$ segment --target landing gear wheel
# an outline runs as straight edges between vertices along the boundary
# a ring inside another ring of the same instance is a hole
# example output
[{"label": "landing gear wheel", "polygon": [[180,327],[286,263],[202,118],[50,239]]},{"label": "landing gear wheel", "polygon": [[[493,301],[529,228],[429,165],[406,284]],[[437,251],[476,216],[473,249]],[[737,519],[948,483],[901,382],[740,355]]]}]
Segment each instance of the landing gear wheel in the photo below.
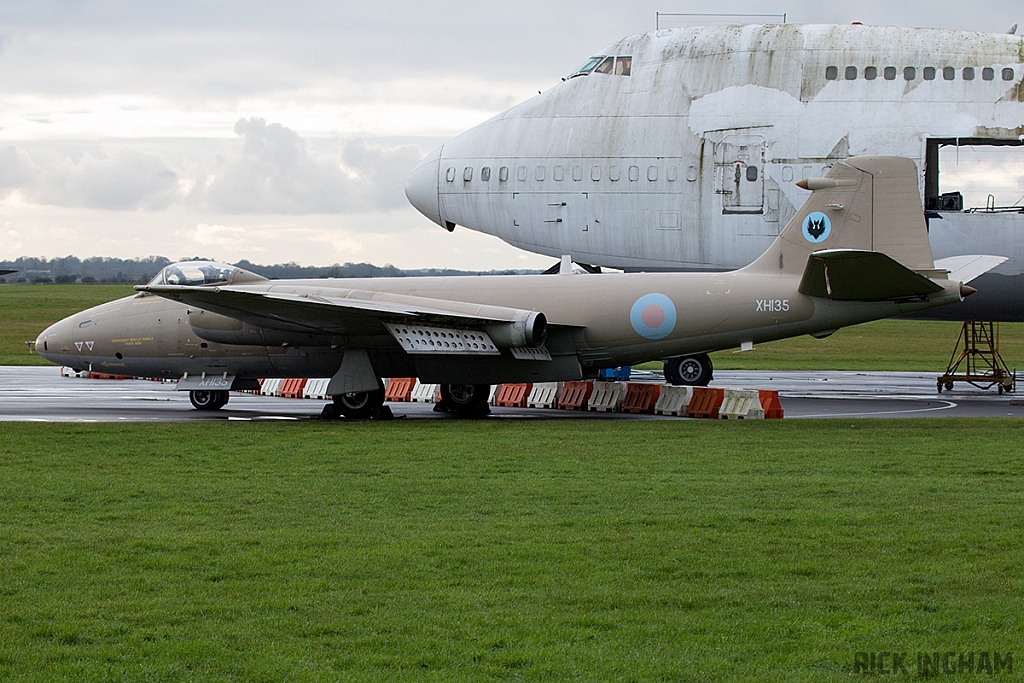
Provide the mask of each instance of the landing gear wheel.
[{"label": "landing gear wheel", "polygon": [[228,391],[195,390],[189,392],[189,399],[193,406],[198,410],[217,410],[227,404],[230,396]]},{"label": "landing gear wheel", "polygon": [[332,400],[336,411],[347,418],[356,419],[370,419],[383,404],[385,396],[384,388],[371,391],[347,393],[333,396]]},{"label": "landing gear wheel", "polygon": [[713,366],[710,357],[706,354],[699,354],[691,356],[676,357],[665,360],[664,373],[667,382],[674,385],[707,386],[713,378]]},{"label": "landing gear wheel", "polygon": [[490,385],[484,384],[442,384],[440,388],[442,403],[449,411],[459,416],[472,418],[486,416],[490,411],[488,404]]}]

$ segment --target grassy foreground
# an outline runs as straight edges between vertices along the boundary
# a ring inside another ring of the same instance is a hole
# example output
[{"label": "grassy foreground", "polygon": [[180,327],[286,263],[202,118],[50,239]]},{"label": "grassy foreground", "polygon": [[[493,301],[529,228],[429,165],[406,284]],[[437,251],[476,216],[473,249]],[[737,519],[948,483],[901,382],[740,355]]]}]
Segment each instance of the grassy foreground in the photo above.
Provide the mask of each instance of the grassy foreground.
[{"label": "grassy foreground", "polygon": [[1012,651],[1019,676],[1024,628],[1024,462],[1020,460],[1021,421],[944,419],[751,423],[438,422],[361,424],[4,425],[0,437],[0,679],[13,681],[96,680],[382,681],[523,680],[849,680],[856,651],[907,651],[910,679],[917,651]]}]

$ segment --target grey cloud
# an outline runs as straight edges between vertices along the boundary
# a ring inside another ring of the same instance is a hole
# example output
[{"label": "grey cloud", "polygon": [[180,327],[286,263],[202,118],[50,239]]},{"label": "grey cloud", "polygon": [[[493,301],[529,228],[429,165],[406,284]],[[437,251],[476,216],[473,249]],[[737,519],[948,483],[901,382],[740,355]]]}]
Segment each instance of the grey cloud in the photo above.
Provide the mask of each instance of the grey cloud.
[{"label": "grey cloud", "polygon": [[33,182],[36,172],[31,160],[26,152],[15,146],[7,146],[0,149],[0,197],[6,197],[12,192]]},{"label": "grey cloud", "polygon": [[396,208],[405,205],[403,191],[405,178],[422,155],[417,146],[403,146],[389,150],[359,140],[346,142],[342,153],[336,157],[313,150],[305,139],[283,125],[254,117],[236,122],[235,131],[244,141],[238,155],[223,158],[209,182],[197,182],[190,201],[203,208],[221,213],[246,214],[260,213],[283,214],[346,213]]},{"label": "grey cloud", "polygon": [[387,150],[377,146],[372,146],[364,140],[351,140],[345,144],[343,151],[343,160],[348,167],[362,174],[371,203],[377,208],[390,209],[408,206],[404,191],[405,181],[411,171],[423,156],[418,146],[407,145]]},{"label": "grey cloud", "polygon": [[35,203],[71,207],[81,207],[112,210],[159,210],[169,207],[177,197],[178,176],[160,156],[134,149],[121,149],[104,158],[99,158],[89,153],[84,154],[77,162],[65,156],[61,161],[38,170],[35,181],[25,188],[26,197]]},{"label": "grey cloud", "polygon": [[[402,141],[305,139],[289,127],[254,117],[237,121],[235,141],[186,139],[175,142],[134,141],[97,146],[68,143],[60,151],[42,143],[0,146],[0,200],[18,190],[30,204],[109,210],[164,210],[174,205],[217,214],[254,215],[350,214],[408,207],[403,190],[406,177],[423,155],[421,147]],[[173,166],[169,158],[183,159]]]},{"label": "grey cloud", "polygon": [[33,160],[27,152],[16,146],[0,147],[0,198],[19,190],[28,202],[37,204],[112,210],[163,209],[174,203],[177,191],[178,176],[159,156],[134,149],[115,150],[111,155],[98,157],[86,152],[76,161],[68,156],[52,155],[43,164]]},{"label": "grey cloud", "polygon": [[342,211],[350,200],[350,187],[339,163],[310,151],[305,141],[294,131],[280,124],[269,124],[262,118],[239,119],[234,131],[243,138],[243,148],[238,156],[224,161],[212,181],[198,190],[201,194],[199,199],[207,208],[224,213],[268,213],[289,214],[312,213],[336,213]]}]

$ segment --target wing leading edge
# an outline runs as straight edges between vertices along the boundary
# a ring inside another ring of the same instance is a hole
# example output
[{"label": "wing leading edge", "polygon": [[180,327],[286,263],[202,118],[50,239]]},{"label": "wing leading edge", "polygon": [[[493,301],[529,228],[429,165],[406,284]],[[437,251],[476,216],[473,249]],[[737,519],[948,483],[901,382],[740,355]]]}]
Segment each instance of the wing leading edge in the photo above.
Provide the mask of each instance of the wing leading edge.
[{"label": "wing leading edge", "polygon": [[[398,338],[395,323],[416,325],[420,330],[453,328],[457,330],[473,329],[485,332],[498,348],[543,347],[547,330],[547,320],[542,312],[465,302],[355,289],[338,289],[326,294],[322,288],[276,286],[272,289],[250,287],[146,285],[136,289],[236,319],[255,326],[294,332],[347,335],[371,335],[389,333]],[[466,351],[460,345],[454,353]]]}]

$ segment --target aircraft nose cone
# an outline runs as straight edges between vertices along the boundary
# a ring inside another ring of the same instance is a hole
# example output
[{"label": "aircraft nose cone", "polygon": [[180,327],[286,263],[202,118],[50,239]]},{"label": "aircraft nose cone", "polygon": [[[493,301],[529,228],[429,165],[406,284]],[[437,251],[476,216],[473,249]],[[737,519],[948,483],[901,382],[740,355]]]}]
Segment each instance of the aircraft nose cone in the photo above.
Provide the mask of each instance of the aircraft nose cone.
[{"label": "aircraft nose cone", "polygon": [[70,324],[67,318],[51,325],[39,334],[35,342],[35,351],[41,356],[52,362],[57,362],[62,348],[71,345]]},{"label": "aircraft nose cone", "polygon": [[440,163],[441,148],[438,148],[419,163],[408,177],[405,189],[405,193],[412,206],[429,219],[440,226],[445,227],[440,217],[438,180]]}]

